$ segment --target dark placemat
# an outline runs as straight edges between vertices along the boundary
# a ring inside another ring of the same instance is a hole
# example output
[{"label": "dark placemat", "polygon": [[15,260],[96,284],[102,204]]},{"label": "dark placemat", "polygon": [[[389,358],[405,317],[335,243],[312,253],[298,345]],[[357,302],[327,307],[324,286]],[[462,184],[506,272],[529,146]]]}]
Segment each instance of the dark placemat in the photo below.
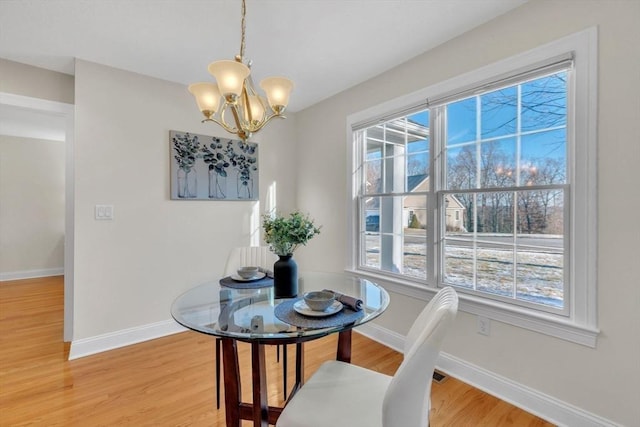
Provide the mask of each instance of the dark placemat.
[{"label": "dark placemat", "polygon": [[266,276],[262,279],[251,281],[236,281],[229,276],[219,280],[220,285],[225,287],[237,289],[250,289],[263,288],[273,286],[273,278]]},{"label": "dark placemat", "polygon": [[276,306],[274,312],[275,316],[280,320],[291,325],[308,328],[324,328],[340,326],[352,323],[364,316],[364,310],[355,311],[345,306],[341,311],[335,314],[324,317],[314,317],[302,315],[295,311],[293,305],[303,298],[297,298],[285,301]]}]

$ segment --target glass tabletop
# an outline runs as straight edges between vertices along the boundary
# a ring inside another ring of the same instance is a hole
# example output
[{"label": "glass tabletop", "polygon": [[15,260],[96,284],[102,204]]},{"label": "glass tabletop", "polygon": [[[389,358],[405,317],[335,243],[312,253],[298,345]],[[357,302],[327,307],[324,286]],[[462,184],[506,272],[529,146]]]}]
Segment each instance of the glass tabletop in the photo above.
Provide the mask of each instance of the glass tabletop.
[{"label": "glass tabletop", "polygon": [[[249,342],[270,342],[311,339],[348,329],[365,323],[372,320],[384,312],[389,303],[389,295],[382,287],[368,280],[343,273],[330,273],[306,272],[299,275],[298,298],[282,299],[274,298],[273,286],[240,289],[221,286],[218,280],[199,285],[179,296],[174,302],[171,308],[171,314],[176,321],[187,328],[203,333],[221,337],[227,337]],[[297,303],[305,292],[327,289],[362,301],[362,309],[355,311],[346,306],[338,313],[325,316],[307,316]]]}]

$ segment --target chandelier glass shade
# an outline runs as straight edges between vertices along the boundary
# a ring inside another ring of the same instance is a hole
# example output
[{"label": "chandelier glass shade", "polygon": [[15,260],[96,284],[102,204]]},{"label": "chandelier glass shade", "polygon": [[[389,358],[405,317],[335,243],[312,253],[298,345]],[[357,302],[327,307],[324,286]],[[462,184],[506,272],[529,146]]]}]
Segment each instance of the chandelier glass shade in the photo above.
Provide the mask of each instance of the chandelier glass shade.
[{"label": "chandelier glass shade", "polygon": [[[246,9],[245,0],[242,0],[242,35],[240,53],[234,60],[221,60],[213,62],[208,66],[208,71],[215,78],[215,83],[206,82],[194,83],[188,86],[189,92],[193,94],[199,109],[206,118],[202,122],[212,121],[223,127],[226,131],[237,135],[241,139],[246,141],[255,132],[260,131],[273,117],[284,118],[283,114],[288,104],[290,94],[293,88],[293,81],[283,77],[268,77],[261,81],[260,86],[266,95],[266,99],[257,92],[251,78],[250,61],[246,61],[244,57],[245,39],[245,21]],[[233,118],[232,122],[228,121],[229,114]]]}]

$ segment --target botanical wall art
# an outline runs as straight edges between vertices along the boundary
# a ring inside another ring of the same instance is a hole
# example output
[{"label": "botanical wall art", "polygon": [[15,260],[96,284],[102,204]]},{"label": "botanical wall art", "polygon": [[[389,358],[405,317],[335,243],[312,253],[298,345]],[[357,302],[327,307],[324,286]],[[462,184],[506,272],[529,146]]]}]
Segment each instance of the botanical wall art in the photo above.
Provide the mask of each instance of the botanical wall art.
[{"label": "botanical wall art", "polygon": [[257,144],[240,140],[193,134],[186,132],[170,131],[171,157],[171,200],[258,200],[259,177],[258,158],[258,148]]}]

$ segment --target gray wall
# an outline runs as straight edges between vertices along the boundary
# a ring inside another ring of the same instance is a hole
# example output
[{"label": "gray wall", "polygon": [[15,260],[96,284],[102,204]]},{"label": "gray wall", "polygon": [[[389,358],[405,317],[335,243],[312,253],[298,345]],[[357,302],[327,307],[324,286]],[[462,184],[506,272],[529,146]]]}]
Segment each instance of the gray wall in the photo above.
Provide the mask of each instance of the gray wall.
[{"label": "gray wall", "polygon": [[0,58],[0,92],[5,92],[30,97],[50,100],[70,104],[74,104],[74,78],[73,76],[27,65]]},{"label": "gray wall", "polygon": [[[346,119],[349,115],[568,35],[593,26],[599,29],[599,72],[598,171],[599,205],[598,318],[601,331],[596,348],[590,348],[493,321],[490,337],[476,334],[476,317],[461,312],[444,349],[450,355],[608,419],[630,426],[639,423],[640,343],[640,289],[638,285],[639,233],[636,221],[631,219],[640,209],[637,187],[638,178],[640,121],[640,56],[637,49],[640,36],[640,2],[619,0],[611,1],[532,0],[526,4],[441,46],[368,81],[303,111],[297,115],[300,148],[297,198],[300,209],[311,213],[323,227],[323,235],[310,243],[300,262],[312,269],[342,270],[347,262],[347,167]],[[424,302],[393,293],[391,307],[377,322],[383,327],[404,335]]]},{"label": "gray wall", "polygon": [[[185,86],[84,61],[77,60],[76,64],[75,87],[76,122],[75,137],[75,296],[74,341],[170,319],[169,309],[175,297],[193,286],[220,277],[231,248],[255,242],[260,225],[259,216],[266,208],[272,189],[277,187],[277,194],[272,200],[279,209],[289,209],[293,206],[295,190],[294,169],[282,166],[295,164],[293,144],[294,114],[288,120],[275,122],[270,129],[257,135],[255,139],[260,145],[260,202],[238,201],[173,201],[169,199],[169,131],[174,130],[220,136],[227,135],[216,125],[200,124],[200,114]],[[98,221],[94,219],[95,204],[114,205],[114,221]]]},{"label": "gray wall", "polygon": [[0,135],[0,277],[17,275],[36,276],[56,269],[60,274],[63,270],[64,256],[65,194],[64,179],[65,151],[64,142]]}]

